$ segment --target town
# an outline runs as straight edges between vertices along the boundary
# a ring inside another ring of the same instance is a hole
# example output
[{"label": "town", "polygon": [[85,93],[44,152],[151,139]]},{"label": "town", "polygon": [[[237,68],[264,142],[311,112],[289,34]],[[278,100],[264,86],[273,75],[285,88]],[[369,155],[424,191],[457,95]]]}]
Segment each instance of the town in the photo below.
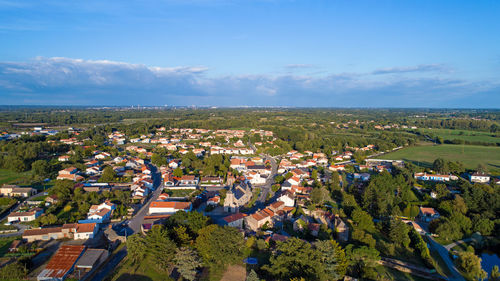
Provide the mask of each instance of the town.
[{"label": "town", "polygon": [[[406,278],[410,276],[424,280],[465,280],[471,276],[484,276],[484,272],[476,267],[467,272],[462,263],[480,259],[467,248],[491,248],[498,244],[500,188],[499,174],[481,163],[473,168],[467,163],[438,157],[426,166],[405,158],[389,157],[415,147],[417,141],[431,141],[430,148],[444,146],[445,141],[419,129],[421,122],[388,125],[375,121],[360,121],[324,122],[338,132],[354,131],[369,125],[369,131],[382,137],[353,140],[343,138],[346,143],[300,141],[309,131],[276,131],[256,128],[234,129],[209,129],[205,127],[182,127],[162,125],[125,125],[101,127],[63,127],[53,128],[17,126],[1,134],[2,168],[15,171],[29,170],[32,184],[5,183],[0,188],[2,206],[0,235],[4,250],[0,278],[40,280],[120,280],[137,272],[151,271],[175,280],[196,280],[206,278],[213,280],[291,280],[296,277],[317,280]],[[394,134],[392,138],[386,134],[386,129]],[[24,166],[30,161],[31,169]]]}]

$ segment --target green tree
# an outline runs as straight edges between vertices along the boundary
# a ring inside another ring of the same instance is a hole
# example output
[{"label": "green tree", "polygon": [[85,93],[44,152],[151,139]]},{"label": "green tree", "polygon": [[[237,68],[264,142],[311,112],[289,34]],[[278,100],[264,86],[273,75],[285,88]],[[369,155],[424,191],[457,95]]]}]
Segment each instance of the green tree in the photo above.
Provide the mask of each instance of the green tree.
[{"label": "green tree", "polygon": [[438,173],[448,173],[448,170],[447,163],[444,159],[440,158],[437,158],[433,163],[433,170],[437,172]]},{"label": "green tree", "polygon": [[116,173],[111,166],[106,166],[108,167],[104,168],[103,172],[100,178],[99,177],[99,182],[107,183],[108,182],[112,182],[114,181],[116,177]]},{"label": "green tree", "polygon": [[183,176],[183,172],[182,169],[178,168],[177,168],[175,170],[174,168],[173,175],[175,177],[181,177]]},{"label": "green tree", "polygon": [[32,163],[32,169],[35,175],[41,178],[47,178],[50,174],[50,165],[44,160],[37,160]]},{"label": "green tree", "polygon": [[283,242],[279,242],[275,250],[271,256],[269,265],[264,265],[262,268],[280,280],[286,280],[303,277],[307,280],[320,280],[324,279],[324,268],[321,263],[321,257],[320,252],[313,249],[309,243],[294,237],[293,237]]},{"label": "green tree", "polygon": [[213,276],[221,273],[225,269],[227,265],[233,264],[239,262],[243,257],[243,253],[245,245],[243,237],[236,228],[228,227],[223,227],[216,225],[210,225],[203,228],[199,231],[195,246],[203,260],[204,264],[210,268],[210,274]]},{"label": "green tree", "polygon": [[315,248],[319,251],[320,255],[320,260],[325,270],[325,274],[329,280],[338,280],[344,277],[347,269],[348,262],[344,251],[336,241],[332,240],[329,241],[326,240],[322,241],[318,241],[314,243]]},{"label": "green tree", "polygon": [[402,246],[406,248],[408,247],[411,241],[408,235],[408,234],[410,230],[409,226],[404,223],[400,220],[392,220],[390,223],[389,232],[389,236],[392,242],[396,243],[398,245]]},{"label": "green tree", "polygon": [[128,256],[133,262],[136,262],[142,260],[146,255],[146,250],[145,252],[146,244],[144,237],[140,234],[135,234],[133,235],[128,237],[127,240],[126,244],[127,248]]},{"label": "green tree", "polygon": [[151,161],[154,165],[158,166],[158,167],[167,165],[167,161],[166,157],[160,155],[156,153],[152,153],[154,154],[151,157]]},{"label": "green tree", "polygon": [[490,276],[489,281],[500,281],[500,277],[499,266],[497,265],[495,265],[492,269]]},{"label": "green tree", "polygon": [[176,254],[174,259],[175,265],[178,271],[183,278],[187,280],[195,280],[197,269],[202,266],[201,260],[196,251],[190,248],[184,247],[176,249]]},{"label": "green tree", "polygon": [[167,270],[171,264],[173,259],[176,247],[174,243],[170,239],[167,232],[163,226],[154,226],[148,233],[145,239],[147,252],[154,265],[159,269],[163,271]]},{"label": "green tree", "polygon": [[260,281],[260,280],[256,272],[252,269],[251,270],[247,276],[246,279],[246,281]]},{"label": "green tree", "polygon": [[375,274],[374,269],[377,266],[380,259],[379,253],[376,249],[365,246],[353,249],[351,244],[346,247],[346,253],[349,259],[350,266],[350,270],[353,275],[374,279]]},{"label": "green tree", "polygon": [[457,262],[459,267],[469,275],[474,278],[479,280],[483,280],[487,277],[487,273],[482,269],[481,264],[481,258],[480,258],[474,254],[474,252],[463,251],[458,253],[458,257]]}]

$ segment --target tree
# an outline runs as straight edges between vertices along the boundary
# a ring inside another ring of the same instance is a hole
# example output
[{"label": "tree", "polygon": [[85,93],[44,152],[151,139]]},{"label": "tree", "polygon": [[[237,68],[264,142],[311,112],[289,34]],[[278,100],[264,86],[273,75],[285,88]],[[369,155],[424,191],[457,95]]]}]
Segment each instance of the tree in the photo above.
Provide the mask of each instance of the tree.
[{"label": "tree", "polygon": [[309,243],[294,237],[293,237],[283,242],[279,242],[275,250],[270,258],[270,264],[262,266],[264,267],[262,268],[280,280],[288,280],[292,278],[298,278],[302,277],[308,280],[321,280],[324,275],[324,269],[321,263],[321,257],[320,252],[313,249]]},{"label": "tree", "polygon": [[152,153],[154,154],[151,157],[151,161],[154,165],[158,166],[158,167],[167,165],[167,161],[166,157],[164,157],[156,153]]},{"label": "tree", "polygon": [[249,273],[246,278],[246,281],[260,281],[260,280],[256,272],[252,269]]},{"label": "tree", "polygon": [[447,173],[448,171],[447,164],[445,160],[441,158],[437,158],[433,163],[433,170],[439,173]]},{"label": "tree", "polygon": [[374,274],[376,274],[373,269],[377,266],[380,259],[379,253],[376,249],[365,246],[353,249],[352,250],[352,244],[346,247],[346,253],[349,259],[350,263],[351,271],[354,275],[361,276],[367,278],[373,277]]},{"label": "tree", "polygon": [[324,187],[320,187],[318,188],[313,188],[313,189],[310,194],[312,203],[317,204],[321,204],[325,202],[328,198],[328,192]]},{"label": "tree", "polygon": [[32,163],[32,169],[35,175],[41,178],[46,178],[49,176],[50,172],[50,167],[46,160],[37,160]]},{"label": "tree", "polygon": [[174,243],[170,239],[167,232],[163,226],[154,226],[148,233],[145,239],[146,244],[145,248],[153,262],[159,270],[166,271],[171,264],[174,254],[176,247]]},{"label": "tree", "polygon": [[368,213],[364,211],[359,208],[358,208],[353,211],[352,216],[353,221],[356,227],[357,227],[362,230],[369,231],[367,232],[372,232],[375,230],[375,226],[373,222],[373,218]]},{"label": "tree", "polygon": [[195,280],[197,269],[202,266],[201,260],[197,253],[193,249],[185,247],[180,248],[176,249],[176,254],[174,259],[175,265],[180,274],[184,279],[189,280]]},{"label": "tree", "polygon": [[392,220],[390,223],[389,238],[390,236],[391,241],[397,244],[406,248],[408,247],[411,241],[408,235],[410,229],[409,226],[404,223],[400,220]]},{"label": "tree", "polygon": [[203,228],[199,231],[195,246],[203,260],[204,264],[210,268],[210,273],[212,276],[219,273],[226,268],[226,266],[240,261],[243,257],[243,252],[245,245],[244,239],[237,229],[228,226],[224,227],[216,225],[210,225]]},{"label": "tree", "polygon": [[318,241],[314,243],[315,248],[319,251],[320,255],[320,260],[324,267],[325,273],[329,280],[338,280],[344,277],[346,272],[347,266],[348,265],[344,250],[340,246],[336,241],[332,240],[328,241],[327,240],[323,241]]},{"label": "tree", "polygon": [[66,201],[69,200],[73,191],[74,182],[69,180],[57,180],[53,188],[49,190],[49,194],[53,195],[53,194],[57,195],[58,199],[62,201]]},{"label": "tree", "polygon": [[116,173],[111,166],[106,166],[108,167],[104,168],[102,175],[99,179],[99,182],[104,182],[104,183],[108,182],[112,182],[115,180],[116,174]]},{"label": "tree", "polygon": [[500,281],[500,277],[499,266],[497,265],[495,265],[492,269],[490,276],[489,281]]},{"label": "tree", "polygon": [[174,168],[173,175],[175,177],[179,177],[179,178],[183,176],[183,172],[182,169],[178,168],[176,168],[175,170]]},{"label": "tree", "polygon": [[474,254],[474,252],[463,251],[458,253],[458,265],[461,269],[474,278],[481,280],[485,279],[487,277],[487,273],[482,269],[481,264],[481,258],[480,258]]},{"label": "tree", "polygon": [[129,258],[134,262],[136,262],[143,259],[146,255],[145,248],[146,245],[145,240],[143,236],[139,234],[135,234],[133,235],[128,237],[126,244]]}]

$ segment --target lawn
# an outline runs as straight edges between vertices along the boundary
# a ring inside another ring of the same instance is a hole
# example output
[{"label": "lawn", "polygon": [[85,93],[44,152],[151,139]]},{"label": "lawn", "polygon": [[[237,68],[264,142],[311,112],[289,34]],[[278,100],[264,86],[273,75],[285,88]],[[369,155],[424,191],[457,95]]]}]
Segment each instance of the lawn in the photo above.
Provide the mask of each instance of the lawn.
[{"label": "lawn", "polygon": [[450,140],[450,141],[455,139],[473,142],[498,143],[500,143],[500,137],[497,137],[493,134],[488,132],[472,131],[464,130],[442,129],[421,129],[419,130],[422,134],[438,136],[441,137],[445,140]]},{"label": "lawn", "polygon": [[31,175],[31,172],[22,172],[20,173],[5,169],[0,169],[0,185],[7,184],[24,184],[29,183],[29,179]]},{"label": "lawn", "polygon": [[106,280],[115,281],[136,281],[167,280],[175,280],[168,276],[164,273],[159,272],[152,266],[151,262],[147,259],[143,259],[139,264],[135,264],[131,262],[128,258],[125,258],[112,276],[107,278]]},{"label": "lawn", "polygon": [[431,167],[433,162],[436,158],[442,158],[453,161],[460,161],[469,169],[477,169],[478,164],[482,163],[488,168],[489,172],[495,175],[500,175],[500,147],[490,146],[458,145],[451,145],[445,144],[443,145],[427,145],[410,147],[393,152],[387,154],[379,157],[383,159],[401,159],[412,162],[417,165],[427,167]]}]

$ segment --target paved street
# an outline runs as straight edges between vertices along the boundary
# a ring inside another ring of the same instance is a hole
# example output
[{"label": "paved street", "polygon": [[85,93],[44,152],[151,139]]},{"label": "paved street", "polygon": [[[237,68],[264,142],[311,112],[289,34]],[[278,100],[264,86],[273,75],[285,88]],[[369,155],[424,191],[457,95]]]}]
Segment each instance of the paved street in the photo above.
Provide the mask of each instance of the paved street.
[{"label": "paved street", "polygon": [[[128,227],[132,229],[133,233],[137,233],[141,231],[141,225],[145,216],[147,215],[149,208],[150,203],[157,199],[163,190],[163,185],[162,181],[161,176],[157,168],[153,166],[152,168],[153,178],[153,184],[156,188],[153,192],[149,200],[147,200],[138,212],[134,216],[129,222]],[[127,248],[126,246],[121,249],[114,255],[111,258],[94,276],[91,281],[99,281],[103,280],[114,270],[127,254]]]},{"label": "paved street", "polygon": [[438,253],[446,264],[449,270],[452,274],[453,275],[449,277],[449,280],[460,281],[465,281],[465,279],[458,271],[449,255],[449,253],[447,249],[443,246],[437,242],[430,236],[428,235],[430,247],[437,251]]},{"label": "paved street", "polygon": [[265,207],[265,203],[267,196],[271,191],[271,187],[274,182],[274,177],[276,176],[277,172],[277,164],[276,160],[272,157],[271,156],[262,154],[261,157],[262,157],[266,160],[270,160],[272,169],[271,173],[267,179],[265,184],[261,186],[260,185],[261,191],[261,192],[256,202],[256,206],[260,209],[264,207]]}]

